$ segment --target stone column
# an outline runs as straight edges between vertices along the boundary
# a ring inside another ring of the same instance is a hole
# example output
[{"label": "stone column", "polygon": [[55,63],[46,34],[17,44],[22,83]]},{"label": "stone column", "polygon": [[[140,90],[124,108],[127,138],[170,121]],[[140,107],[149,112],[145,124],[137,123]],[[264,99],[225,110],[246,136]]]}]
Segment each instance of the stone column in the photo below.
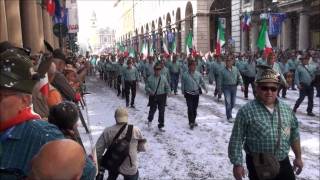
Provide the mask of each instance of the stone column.
[{"label": "stone column", "polygon": [[9,40],[8,39],[7,24],[6,15],[5,4],[4,0],[0,0],[0,26],[1,24],[0,29],[0,42],[5,41]]},{"label": "stone column", "polygon": [[186,44],[185,39],[187,35],[186,33],[185,26],[185,21],[182,21],[181,24],[181,31],[180,29],[181,33],[181,52],[182,52],[186,53],[186,49],[185,44]]},{"label": "stone column", "polygon": [[40,50],[43,51],[45,50],[44,41],[44,29],[43,12],[42,8],[38,3],[37,5],[37,11],[38,23],[39,39],[38,39],[40,47]]},{"label": "stone column", "polygon": [[7,23],[8,41],[10,42],[17,46],[22,47],[23,43],[22,42],[22,31],[21,27],[20,10],[19,0],[7,0],[5,1],[6,19]]},{"label": "stone column", "polygon": [[299,17],[299,40],[298,49],[300,50],[304,50],[308,48],[309,46],[309,14],[306,12],[300,12]]},{"label": "stone column", "polygon": [[249,32],[247,31],[241,31],[241,52],[243,53],[247,51],[248,49],[248,38]]},{"label": "stone column", "polygon": [[198,15],[198,16],[194,18],[194,41],[195,41],[194,43],[196,47],[197,51],[201,51],[204,54],[208,51],[210,50],[210,39],[208,38],[209,36],[209,16],[203,15]]},{"label": "stone column", "polygon": [[22,19],[21,23],[22,25],[23,39],[23,43],[25,47],[27,47],[31,48],[33,54],[34,53],[38,53],[41,49],[40,43],[39,41],[40,37],[39,26],[37,10],[37,2],[35,1],[21,1],[21,9]]},{"label": "stone column", "polygon": [[291,48],[291,36],[290,38],[291,32],[291,20],[292,19],[288,18],[282,23],[282,32],[281,37],[282,35],[282,44],[283,50],[285,50]]},{"label": "stone column", "polygon": [[52,21],[50,16],[48,12],[46,12],[48,11],[44,9],[42,10],[43,22],[43,28],[44,38],[49,44],[53,46],[54,44],[53,35],[54,37],[53,33],[52,26]]},{"label": "stone column", "polygon": [[252,26],[250,33],[250,38],[251,40],[250,45],[251,51],[256,52],[258,50],[257,47],[257,41],[259,33],[259,28],[257,24],[258,23],[253,23]]}]

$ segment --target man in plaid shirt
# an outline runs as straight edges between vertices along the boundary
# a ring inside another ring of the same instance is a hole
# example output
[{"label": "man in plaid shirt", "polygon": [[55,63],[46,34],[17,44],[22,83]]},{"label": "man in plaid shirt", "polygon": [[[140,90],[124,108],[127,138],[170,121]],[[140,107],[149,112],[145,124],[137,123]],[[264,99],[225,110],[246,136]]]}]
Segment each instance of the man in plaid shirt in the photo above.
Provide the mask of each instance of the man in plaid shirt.
[{"label": "man in plaid shirt", "polygon": [[[242,148],[244,147],[246,154],[246,163],[249,173],[249,179],[258,179],[250,153],[272,153],[279,161],[280,167],[280,171],[275,179],[284,179],[288,180],[295,179],[294,170],[298,176],[302,170],[303,164],[301,157],[301,150],[298,123],[297,119],[289,106],[277,99],[277,92],[279,85],[279,79],[276,72],[270,68],[263,66],[261,74],[257,76],[255,82],[257,86],[257,99],[254,100],[248,103],[238,111],[230,139],[228,150],[228,155],[231,162],[234,165],[233,172],[235,179],[241,179],[245,176],[245,171],[242,165],[243,161]],[[278,137],[278,112],[280,109],[281,127],[280,145],[275,151]],[[293,162],[294,169],[291,165],[288,156],[290,146],[295,154],[295,159]]]}]

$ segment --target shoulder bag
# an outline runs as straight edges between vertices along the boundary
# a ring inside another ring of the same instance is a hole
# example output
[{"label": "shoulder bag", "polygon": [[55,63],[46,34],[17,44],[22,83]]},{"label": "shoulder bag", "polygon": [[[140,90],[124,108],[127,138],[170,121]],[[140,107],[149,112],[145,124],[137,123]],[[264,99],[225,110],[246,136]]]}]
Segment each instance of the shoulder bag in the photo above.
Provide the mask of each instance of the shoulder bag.
[{"label": "shoulder bag", "polygon": [[250,153],[250,154],[252,157],[253,162],[257,176],[258,176],[259,180],[266,180],[275,178],[279,173],[280,169],[280,164],[278,160],[275,156],[275,153],[280,149],[281,125],[280,111],[280,107],[278,105],[278,128],[277,133],[278,131],[277,141],[274,154],[268,153]]}]

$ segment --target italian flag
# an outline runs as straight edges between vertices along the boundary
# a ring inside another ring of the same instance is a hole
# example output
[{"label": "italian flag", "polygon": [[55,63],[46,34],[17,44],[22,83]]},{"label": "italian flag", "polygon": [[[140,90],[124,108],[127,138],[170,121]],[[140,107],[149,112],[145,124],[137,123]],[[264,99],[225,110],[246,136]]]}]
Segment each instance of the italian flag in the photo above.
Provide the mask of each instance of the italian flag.
[{"label": "italian flag", "polygon": [[189,32],[186,38],[186,50],[187,56],[190,52],[190,48],[191,50],[193,46],[192,41],[192,37],[193,39],[192,34],[193,33]]},{"label": "italian flag", "polygon": [[143,55],[143,59],[146,59],[148,55],[148,50],[147,43],[144,42],[142,46],[142,48],[141,52]]},{"label": "italian flag", "polygon": [[169,56],[169,50],[168,50],[166,38],[164,38],[163,41],[163,46],[164,54],[166,57]]},{"label": "italian flag", "polygon": [[46,72],[45,77],[41,78],[38,85],[38,89],[39,89],[43,96],[48,97],[49,91],[49,85],[48,76]]},{"label": "italian flag", "polygon": [[174,38],[172,45],[172,47],[171,52],[176,54],[176,42]]},{"label": "italian flag", "polygon": [[262,19],[262,24],[260,32],[258,37],[257,44],[258,47],[261,52],[263,50],[265,55],[267,56],[272,50],[272,47],[268,36],[267,25],[267,19]]},{"label": "italian flag", "polygon": [[154,49],[152,43],[149,48],[149,56],[154,56]]},{"label": "italian flag", "polygon": [[218,23],[217,38],[216,45],[215,49],[216,55],[220,55],[221,53],[221,49],[222,47],[225,43],[225,32],[220,20],[221,19],[218,19]]},{"label": "italian flag", "polygon": [[135,51],[133,47],[131,47],[129,51],[129,56],[134,58],[135,56]]}]

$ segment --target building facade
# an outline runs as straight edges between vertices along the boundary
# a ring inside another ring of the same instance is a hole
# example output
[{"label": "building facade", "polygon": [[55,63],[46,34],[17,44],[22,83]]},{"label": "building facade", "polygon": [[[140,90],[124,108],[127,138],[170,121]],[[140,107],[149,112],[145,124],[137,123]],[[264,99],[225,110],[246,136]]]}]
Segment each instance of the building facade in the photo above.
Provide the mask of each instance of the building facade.
[{"label": "building facade", "polygon": [[[114,5],[117,11],[120,12],[119,23],[116,34],[116,41],[122,43],[127,47],[131,46],[140,51],[144,42],[147,42],[149,47],[152,45],[159,52],[163,51],[162,47],[169,32],[174,32],[177,49],[177,52],[185,52],[185,39],[190,31],[193,35],[193,43],[198,52],[214,51],[217,33],[217,22],[218,18],[225,18],[226,22],[225,29],[225,39],[228,46],[231,46],[233,51],[237,52],[250,50],[254,51],[258,50],[256,44],[260,28],[260,14],[271,12],[281,12],[286,13],[287,17],[282,24],[282,32],[276,37],[271,37],[270,39],[273,47],[280,49],[294,49],[303,50],[309,48],[319,48],[319,20],[319,4],[320,0],[230,0],[183,0],[175,1],[159,0],[155,1],[141,0],[118,0]],[[241,31],[241,22],[245,12],[252,14],[250,31]]]},{"label": "building facade", "polygon": [[[121,42],[126,46],[132,46],[137,50],[141,50],[142,42],[147,42],[149,47],[152,43],[159,53],[160,52],[166,37],[171,31],[174,35],[176,44],[177,52],[185,52],[185,39],[189,32],[192,32],[193,36],[193,43],[197,51],[206,52],[210,50],[213,51],[216,41],[217,27],[215,26],[218,18],[226,18],[226,40],[232,40],[234,47],[240,48],[240,32],[234,32],[231,27],[233,23],[240,23],[240,18],[234,18],[231,22],[231,6],[234,1],[216,0],[181,0],[177,1],[159,0],[155,1],[141,0],[118,0],[115,5],[116,11],[120,12],[119,23],[116,34],[116,41]],[[237,42],[234,37],[239,37]]]},{"label": "building facade", "polygon": [[[240,13],[241,22],[245,12],[251,14],[251,27],[249,31],[240,31],[241,37],[240,39],[241,43],[241,51],[243,52],[248,50],[253,51],[257,51],[257,47],[256,43],[258,36],[260,28],[260,14],[263,13],[273,12],[274,13],[283,13],[287,16],[282,22],[281,27],[281,31],[279,35],[270,38],[271,43],[273,48],[283,50],[292,49],[301,50],[305,50],[310,48],[315,49],[320,49],[320,21],[316,20],[320,18],[320,0],[285,0],[271,1],[249,0],[243,0],[241,4]],[[236,6],[231,8],[236,9]]]}]

